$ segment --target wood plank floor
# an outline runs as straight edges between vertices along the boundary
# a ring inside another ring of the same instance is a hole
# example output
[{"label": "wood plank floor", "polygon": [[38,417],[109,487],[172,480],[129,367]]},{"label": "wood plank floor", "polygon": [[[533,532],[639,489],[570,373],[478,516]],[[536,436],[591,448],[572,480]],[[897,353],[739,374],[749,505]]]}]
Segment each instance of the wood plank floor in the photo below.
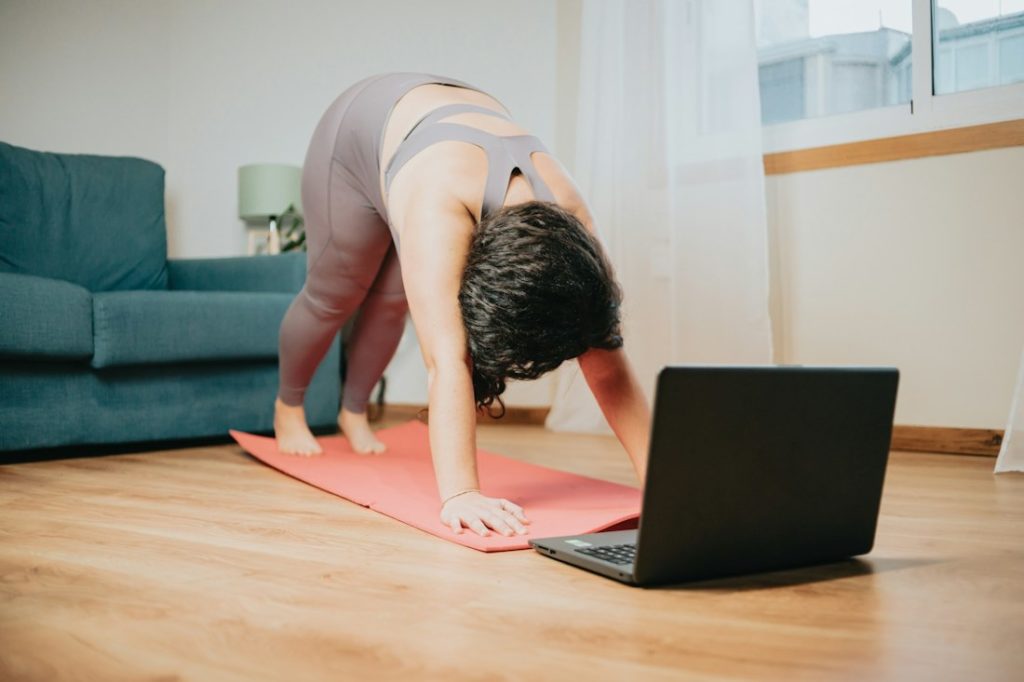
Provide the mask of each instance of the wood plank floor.
[{"label": "wood plank floor", "polygon": [[[1024,680],[1024,475],[993,476],[991,458],[894,453],[889,467],[876,547],[865,559],[822,567],[658,589],[633,589],[526,551],[486,555],[438,539],[278,474],[250,459],[233,445],[0,466],[0,680],[425,680],[543,680],[575,676],[601,680]],[[550,466],[634,484],[626,457],[612,438],[553,434],[532,426],[486,426],[480,428],[480,446]]]}]

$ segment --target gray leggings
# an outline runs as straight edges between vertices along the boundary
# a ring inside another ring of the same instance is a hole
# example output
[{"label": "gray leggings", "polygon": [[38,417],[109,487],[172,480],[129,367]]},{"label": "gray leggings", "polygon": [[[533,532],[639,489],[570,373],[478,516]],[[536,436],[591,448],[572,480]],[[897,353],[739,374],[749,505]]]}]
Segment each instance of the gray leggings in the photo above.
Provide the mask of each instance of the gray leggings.
[{"label": "gray leggings", "polygon": [[354,413],[364,412],[372,390],[394,354],[402,334],[408,309],[396,250],[379,186],[379,150],[385,122],[395,102],[411,88],[428,82],[467,86],[459,80],[429,74],[392,73],[366,77],[343,92],[329,107],[314,132],[303,167],[302,196],[307,245],[307,275],[305,285],[290,306],[281,325],[279,339],[279,397],[286,405],[301,405],[311,378],[339,329],[358,308],[359,314],[347,345],[347,369],[341,406]]}]

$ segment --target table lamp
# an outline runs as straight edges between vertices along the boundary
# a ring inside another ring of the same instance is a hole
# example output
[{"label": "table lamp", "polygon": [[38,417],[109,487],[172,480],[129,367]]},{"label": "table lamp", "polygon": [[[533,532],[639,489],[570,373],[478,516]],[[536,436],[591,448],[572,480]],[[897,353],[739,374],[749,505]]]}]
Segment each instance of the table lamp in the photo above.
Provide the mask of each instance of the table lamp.
[{"label": "table lamp", "polygon": [[278,218],[292,205],[301,216],[301,167],[283,164],[249,164],[238,168],[238,216],[247,222],[269,222],[268,254],[280,254],[280,238],[277,222]]}]

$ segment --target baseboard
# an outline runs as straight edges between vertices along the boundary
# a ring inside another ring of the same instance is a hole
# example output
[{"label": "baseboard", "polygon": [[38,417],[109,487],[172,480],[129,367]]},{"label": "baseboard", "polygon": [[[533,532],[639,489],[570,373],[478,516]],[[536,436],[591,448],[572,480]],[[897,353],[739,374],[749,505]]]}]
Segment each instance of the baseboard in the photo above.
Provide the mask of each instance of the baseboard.
[{"label": "baseboard", "polygon": [[[478,414],[477,423],[505,425],[544,425],[551,408],[545,407],[506,407],[506,414],[501,419],[494,419],[484,414]],[[386,404],[384,408],[382,417],[390,419],[426,419],[427,414],[425,405],[406,404]]]},{"label": "baseboard", "polygon": [[895,425],[893,431],[892,450],[926,452],[946,454],[996,456],[1000,449],[1004,432],[999,430]]},{"label": "baseboard", "polygon": [[[976,429],[895,425],[893,429],[892,450],[945,454],[997,456],[1002,442],[1003,431],[988,429]],[[544,425],[550,409],[546,407],[508,407],[503,418],[495,420],[485,415],[478,415],[478,423],[529,425]],[[410,404],[389,404],[384,407],[383,416],[390,419],[425,419],[427,406]]]}]

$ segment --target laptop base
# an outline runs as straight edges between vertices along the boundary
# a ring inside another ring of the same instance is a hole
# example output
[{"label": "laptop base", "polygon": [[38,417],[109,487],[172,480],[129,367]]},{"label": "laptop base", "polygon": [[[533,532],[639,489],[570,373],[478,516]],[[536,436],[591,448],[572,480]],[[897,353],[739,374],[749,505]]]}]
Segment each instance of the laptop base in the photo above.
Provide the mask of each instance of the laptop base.
[{"label": "laptop base", "polygon": [[619,565],[584,554],[576,550],[592,547],[623,544],[636,544],[638,537],[638,529],[618,531],[607,531],[598,533],[530,540],[530,545],[541,554],[552,558],[630,585],[636,585],[633,573],[633,564]]}]

